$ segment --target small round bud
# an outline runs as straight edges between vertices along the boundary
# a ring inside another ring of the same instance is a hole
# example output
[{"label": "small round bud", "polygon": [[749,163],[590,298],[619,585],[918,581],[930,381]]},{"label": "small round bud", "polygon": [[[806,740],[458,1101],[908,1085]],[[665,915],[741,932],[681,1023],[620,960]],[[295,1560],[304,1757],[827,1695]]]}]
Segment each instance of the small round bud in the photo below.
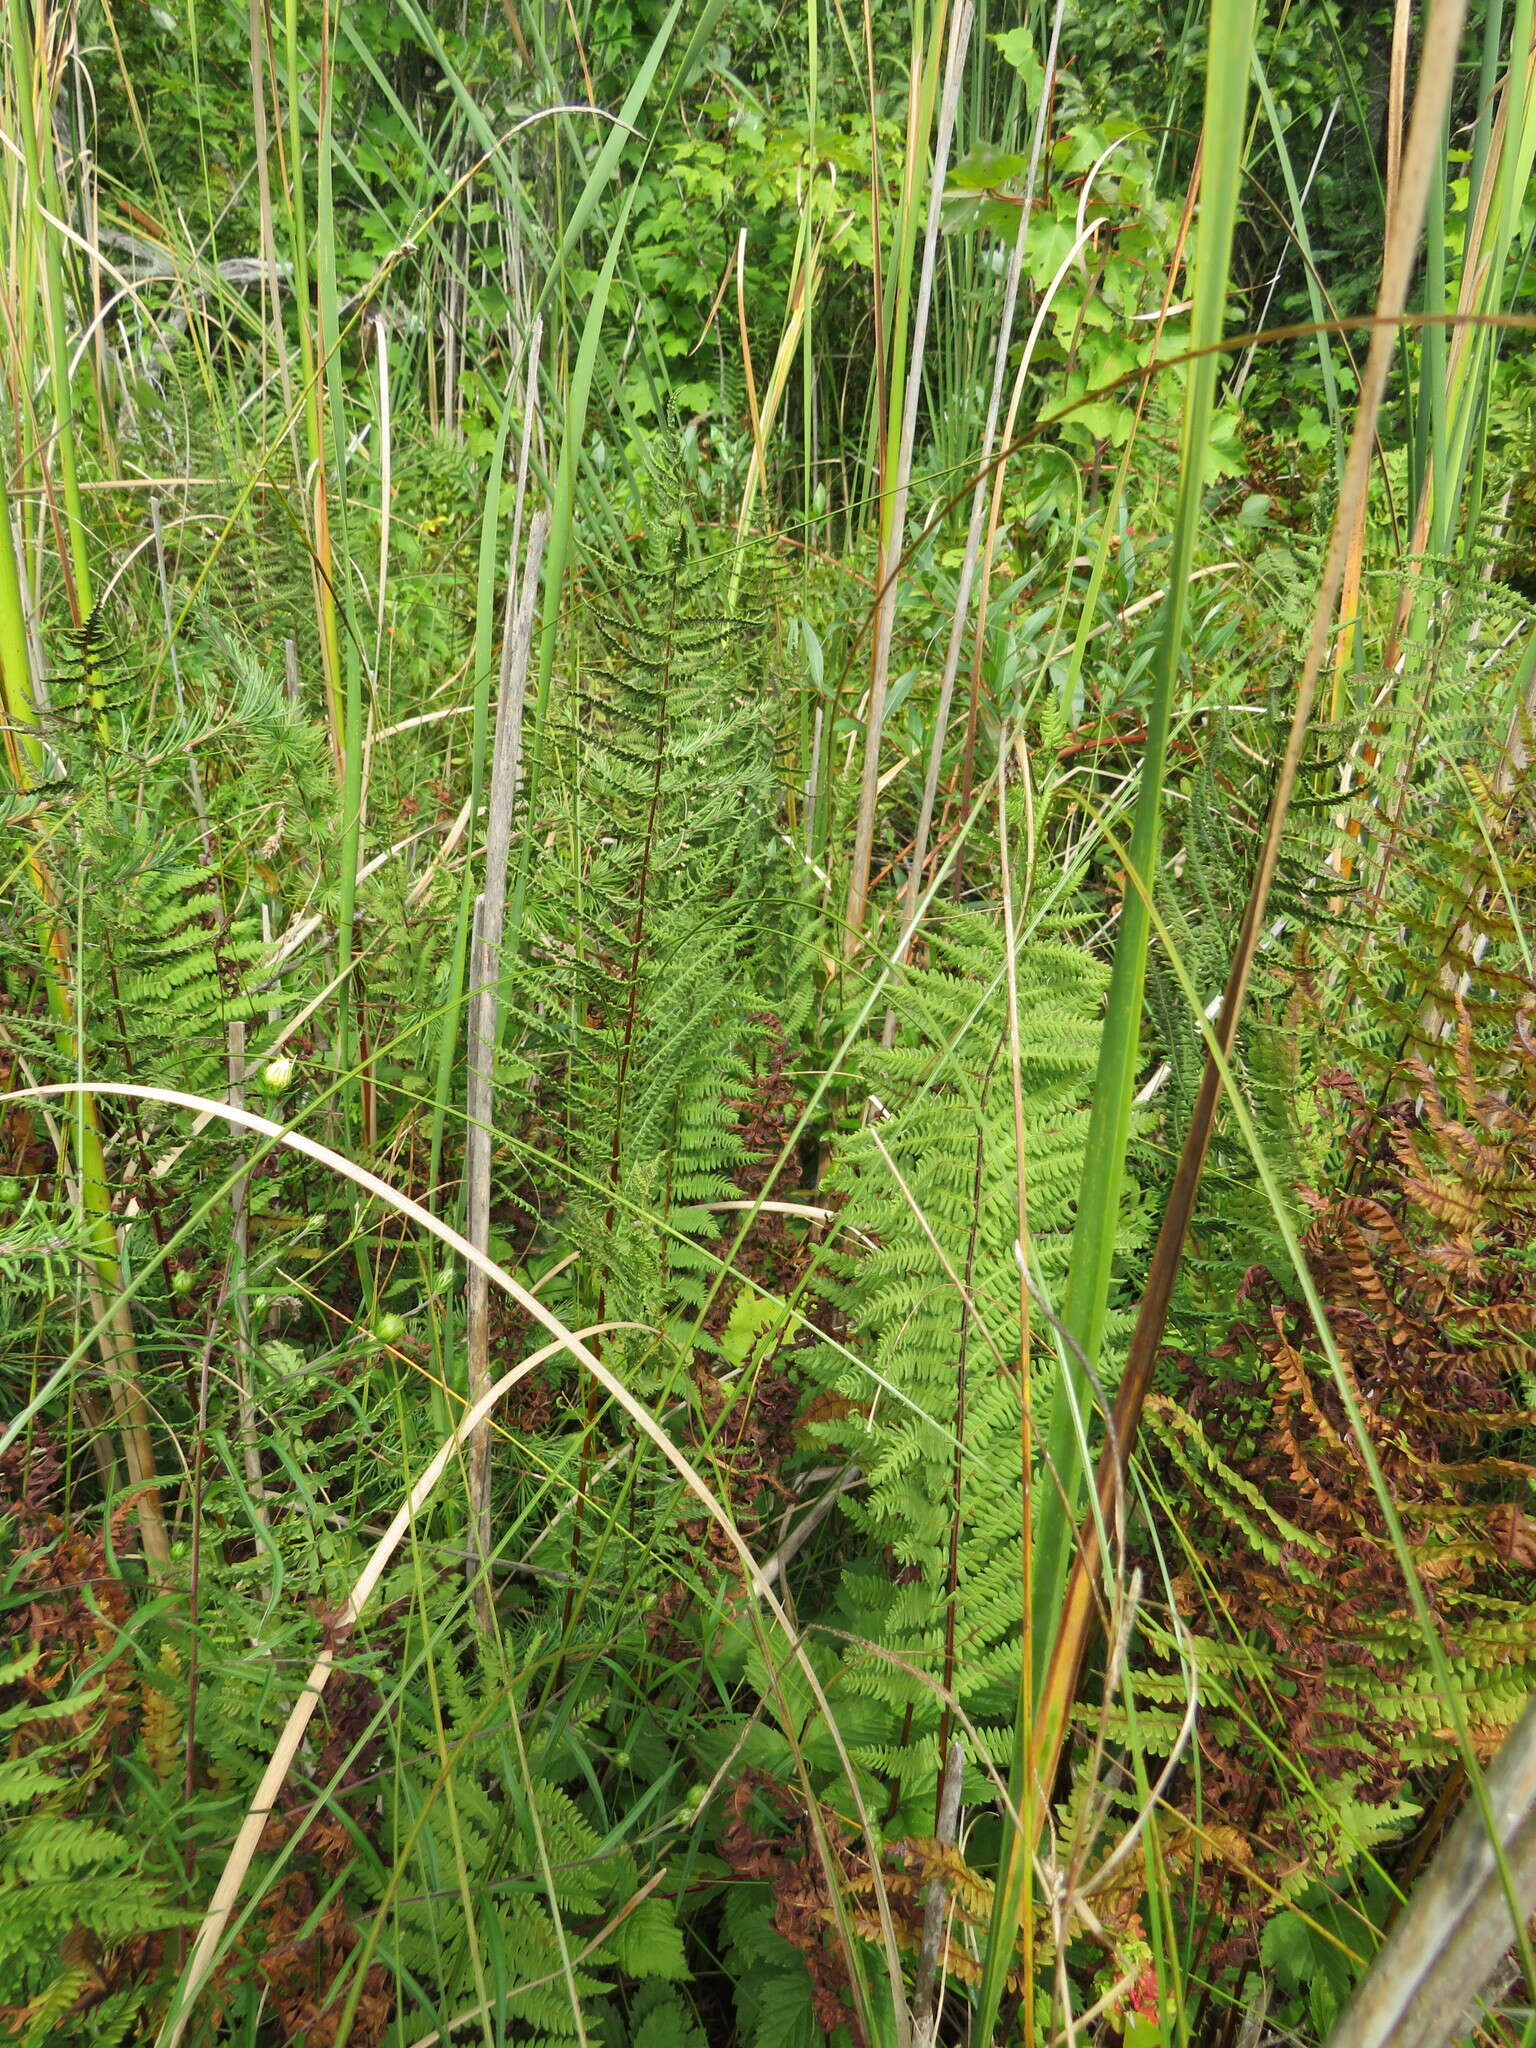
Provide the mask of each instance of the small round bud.
[{"label": "small round bud", "polygon": [[170,1286],[172,1294],[179,1298],[185,1298],[191,1293],[195,1284],[195,1276],[191,1269],[184,1267],[175,1267],[170,1274]]},{"label": "small round bud", "polygon": [[270,1094],[279,1094],[289,1086],[293,1078],[295,1067],[294,1061],[286,1056],[276,1056],[265,1063],[261,1073],[262,1087]]},{"label": "small round bud", "polygon": [[403,1317],[393,1312],[384,1312],[377,1316],[372,1326],[375,1339],[381,1346],[398,1347],[408,1335],[408,1325]]},{"label": "small round bud", "polygon": [[24,1189],[21,1180],[13,1175],[0,1178],[0,1205],[7,1207],[19,1207],[24,1197]]}]

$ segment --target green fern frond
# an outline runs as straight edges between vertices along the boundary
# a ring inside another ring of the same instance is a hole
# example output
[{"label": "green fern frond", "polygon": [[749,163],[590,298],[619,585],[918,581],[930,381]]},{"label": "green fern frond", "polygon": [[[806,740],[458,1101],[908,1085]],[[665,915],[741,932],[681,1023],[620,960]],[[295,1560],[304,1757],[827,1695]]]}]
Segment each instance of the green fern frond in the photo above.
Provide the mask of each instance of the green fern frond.
[{"label": "green fern frond", "polygon": [[[952,1686],[969,1716],[995,1733],[995,1761],[1007,1755],[1018,1680],[1021,1548],[1027,1486],[1020,1465],[1018,1184],[1000,933],[974,913],[955,915],[931,934],[929,964],[912,970],[901,988],[906,1029],[870,1072],[871,1121],[840,1143],[826,1193],[845,1227],[826,1256],[821,1292],[843,1325],[859,1332],[867,1373],[843,1351],[813,1344],[796,1355],[803,1378],[845,1412],[807,1425],[810,1439],[862,1470],[866,1483],[843,1504],[866,1557],[887,1560],[884,1581],[864,1564],[847,1575],[842,1595],[851,1632],[879,1642],[889,1655],[849,1648],[839,1686],[886,1710],[884,1734],[857,1746],[861,1761],[889,1776],[902,1813],[917,1832],[929,1827],[944,1710],[937,1682]],[[1030,1268],[1051,1296],[1064,1280],[1098,1036],[1104,974],[1083,950],[1045,938],[1021,948],[1017,958]],[[1056,1369],[1044,1321],[1036,1326],[1036,1373]],[[1140,1227],[1127,1217],[1127,1244]]]}]

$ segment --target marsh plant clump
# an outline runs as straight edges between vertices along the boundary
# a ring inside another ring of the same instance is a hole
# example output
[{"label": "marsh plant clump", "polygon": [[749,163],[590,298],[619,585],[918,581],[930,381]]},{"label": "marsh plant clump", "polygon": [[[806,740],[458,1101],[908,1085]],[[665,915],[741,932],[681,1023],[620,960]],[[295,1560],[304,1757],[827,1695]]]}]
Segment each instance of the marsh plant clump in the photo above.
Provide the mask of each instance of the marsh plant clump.
[{"label": "marsh plant clump", "polygon": [[[0,2023],[20,2044],[400,2048],[453,2039],[534,2048],[964,2048],[1326,2042],[1371,1965],[1533,1689],[1536,1184],[1530,235],[1536,126],[1530,9],[1483,6],[1025,10],[684,8],[15,4],[0,14],[1,269],[0,1306]],[[1443,2033],[1513,2042],[1532,1993],[1523,1929],[1495,1925]]]}]

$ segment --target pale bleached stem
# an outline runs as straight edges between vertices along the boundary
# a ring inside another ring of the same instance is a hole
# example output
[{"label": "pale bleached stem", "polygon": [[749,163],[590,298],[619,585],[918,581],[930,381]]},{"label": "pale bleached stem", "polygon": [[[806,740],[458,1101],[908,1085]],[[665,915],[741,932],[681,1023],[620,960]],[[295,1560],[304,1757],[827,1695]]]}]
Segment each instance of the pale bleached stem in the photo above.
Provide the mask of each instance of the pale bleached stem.
[{"label": "pale bleached stem", "polygon": [[[949,1889],[942,1876],[935,1876],[928,1886],[924,1908],[924,1922],[913,1997],[913,2026],[914,2048],[931,2048],[937,2029],[938,1966],[949,1902]],[[959,1738],[952,1740],[947,1754],[939,1801],[935,1838],[943,1847],[953,1847],[957,1838],[963,1784],[964,1750]]]},{"label": "pale bleached stem", "polygon": [[1328,2048],[1437,2048],[1476,2029],[1478,2000],[1517,1937],[1517,1926],[1536,1908],[1536,1703],[1531,1703],[1506,1738],[1478,1798],[1470,1799],[1329,2037]]},{"label": "pale bleached stem", "polygon": [[880,529],[882,537],[877,570],[877,607],[872,646],[860,798],[855,827],[847,916],[847,944],[851,952],[859,943],[867,907],[879,786],[879,762],[911,471],[912,455],[941,218],[943,191],[974,14],[973,0],[963,0],[952,20],[931,178],[923,257],[911,344],[894,486]]},{"label": "pale bleached stem", "polygon": [[[900,963],[915,924],[929,844],[947,730],[965,637],[990,483],[992,458],[1001,412],[1025,248],[1056,69],[1065,0],[1059,0],[1054,15],[1018,228],[1010,257],[979,467],[972,503],[923,792],[906,885],[901,939],[894,959]],[[886,1018],[885,1041],[889,1044],[895,1029],[893,1010]]]},{"label": "pale bleached stem", "polygon": [[[476,900],[471,954],[465,1156],[466,1237],[483,1252],[489,1245],[496,1050],[500,1002],[499,980],[512,823],[521,766],[523,720],[536,600],[549,519],[542,509],[531,521],[520,595],[514,611],[510,603],[489,786],[484,891]],[[489,1592],[484,1570],[491,1549],[491,1437],[488,1423],[479,1427],[468,1442],[468,1480],[472,1558],[468,1571],[477,1584],[476,1612],[483,1625],[490,1625]],[[472,1406],[480,1402],[489,1386],[489,1289],[485,1272],[471,1264],[466,1279],[467,1392]]]}]

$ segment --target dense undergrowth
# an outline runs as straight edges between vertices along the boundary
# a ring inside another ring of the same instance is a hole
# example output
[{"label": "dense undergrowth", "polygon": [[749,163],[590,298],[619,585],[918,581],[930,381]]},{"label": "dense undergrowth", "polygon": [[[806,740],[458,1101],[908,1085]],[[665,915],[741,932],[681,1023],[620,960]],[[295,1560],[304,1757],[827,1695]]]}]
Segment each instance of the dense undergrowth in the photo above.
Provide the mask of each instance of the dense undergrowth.
[{"label": "dense undergrowth", "polygon": [[[615,2048],[1322,2042],[1534,1682],[1536,1093],[1532,743],[1532,9],[1147,10],[641,8],[14,5],[3,12],[4,480],[0,950],[0,2025],[20,2043],[595,2044]],[[1477,2039],[1520,2039],[1507,1968]]]}]

